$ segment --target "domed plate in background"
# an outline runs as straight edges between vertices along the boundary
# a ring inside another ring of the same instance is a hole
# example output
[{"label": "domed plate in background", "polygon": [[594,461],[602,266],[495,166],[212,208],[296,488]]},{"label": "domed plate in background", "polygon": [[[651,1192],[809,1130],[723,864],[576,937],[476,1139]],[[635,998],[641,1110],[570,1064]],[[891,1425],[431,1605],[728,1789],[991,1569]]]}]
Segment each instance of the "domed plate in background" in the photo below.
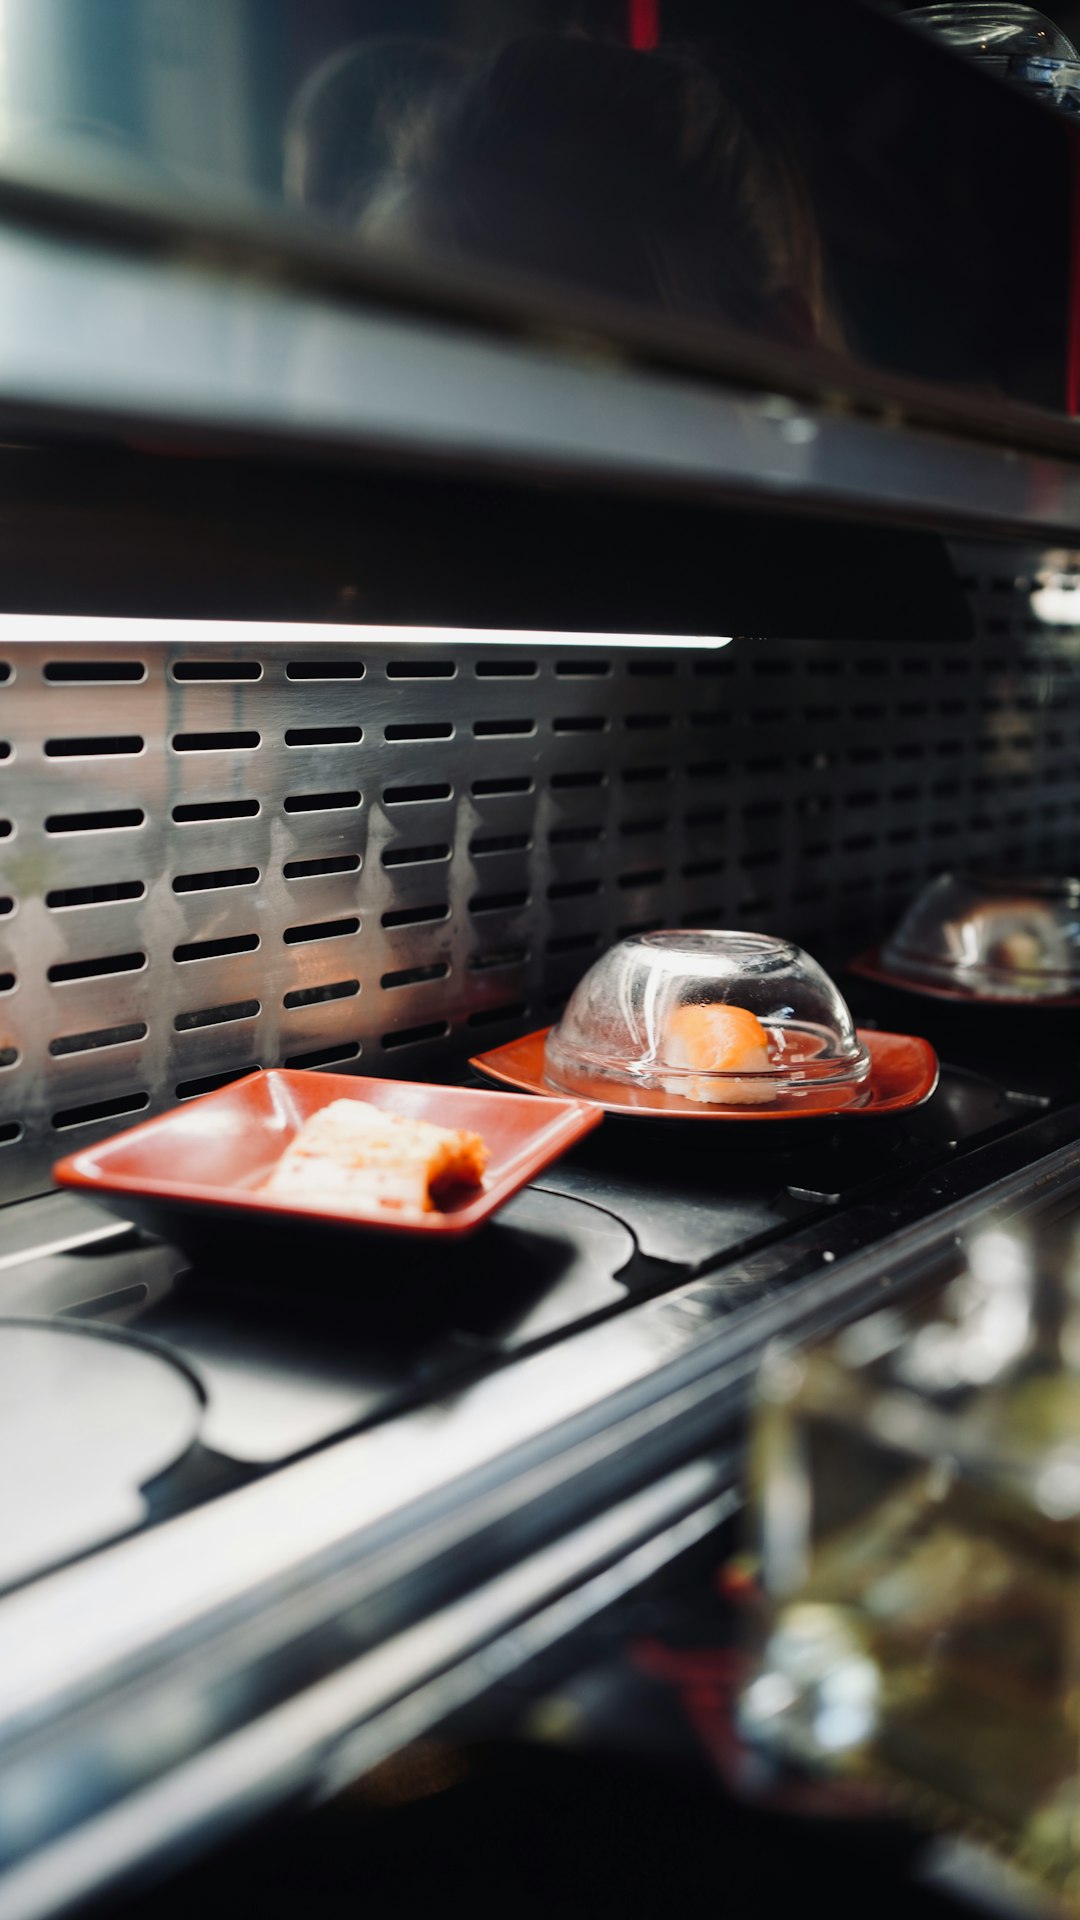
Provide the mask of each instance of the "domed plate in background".
[{"label": "domed plate in background", "polygon": [[1069,874],[1000,874],[943,871],[920,888],[883,946],[851,963],[850,971],[891,987],[966,1005],[1076,1007],[1080,1002],[1080,878]]}]

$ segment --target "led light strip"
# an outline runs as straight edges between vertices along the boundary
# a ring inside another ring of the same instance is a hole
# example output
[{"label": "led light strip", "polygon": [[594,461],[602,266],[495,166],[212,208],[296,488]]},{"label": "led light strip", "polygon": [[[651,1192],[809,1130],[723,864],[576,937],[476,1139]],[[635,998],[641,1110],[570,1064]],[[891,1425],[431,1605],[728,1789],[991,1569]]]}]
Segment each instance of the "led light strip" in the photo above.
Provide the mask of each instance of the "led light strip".
[{"label": "led light strip", "polygon": [[730,644],[731,636],[675,635],[511,630],[383,625],[347,625],[262,621],[180,620],[68,615],[0,614],[0,644],[93,642],[114,644],[239,645],[270,641],[327,646],[401,645],[431,647],[465,643],[480,646],[623,648],[715,650]]}]

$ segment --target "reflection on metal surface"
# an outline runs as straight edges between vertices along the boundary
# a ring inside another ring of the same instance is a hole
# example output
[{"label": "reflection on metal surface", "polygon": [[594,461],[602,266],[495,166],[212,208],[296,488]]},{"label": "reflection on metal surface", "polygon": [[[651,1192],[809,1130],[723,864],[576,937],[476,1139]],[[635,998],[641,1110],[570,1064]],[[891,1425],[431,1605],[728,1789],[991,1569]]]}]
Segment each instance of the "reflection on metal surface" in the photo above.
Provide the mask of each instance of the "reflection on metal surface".
[{"label": "reflection on metal surface", "polygon": [[[593,923],[597,940],[618,914],[659,909],[618,884],[632,857],[606,823],[612,783],[652,768],[657,750],[649,701],[663,640],[620,649],[610,636],[492,637],[425,631],[7,618],[0,647],[8,793],[0,860],[6,909],[0,924],[0,1036],[12,1058],[0,1075],[0,1181],[6,1196],[41,1187],[63,1148],[259,1065],[363,1065],[368,1072],[410,1074],[513,1025],[566,971],[551,955]],[[664,739],[700,693],[687,653],[665,649],[678,697],[663,724]],[[134,755],[113,753],[117,725],[141,746]],[[671,874],[677,912],[693,895]],[[586,817],[598,844],[578,841]]]},{"label": "reflection on metal surface", "polygon": [[187,1451],[198,1431],[203,1409],[195,1379],[166,1352],[143,1341],[58,1320],[38,1322],[0,1320],[0,1448],[7,1465],[0,1488],[0,1586],[9,1587],[142,1522],[147,1512],[141,1489]]},{"label": "reflection on metal surface", "polygon": [[1045,625],[1068,629],[1080,626],[1080,556],[1065,552],[1047,553],[1035,574],[1030,594],[1030,609],[1036,619]]},{"label": "reflection on metal surface", "polygon": [[1080,528],[1080,474],[1071,459],[1034,454],[824,407],[797,410],[817,433],[790,435],[791,401],[785,397],[596,362],[596,358],[466,334],[429,321],[341,307],[206,268],[195,275],[175,266],[52,241],[0,227],[0,268],[6,293],[0,317],[0,408],[64,410],[69,418],[114,419],[270,433],[335,447],[524,470],[692,489],[784,504],[803,501],[837,510],[850,506],[980,529],[1048,532]]},{"label": "reflection on metal surface", "polygon": [[[5,62],[0,77],[0,195],[43,212],[150,231],[204,250],[231,230],[271,273],[297,274],[317,263],[334,287],[373,278],[481,311],[546,312],[552,333],[591,337],[591,353],[614,355],[637,324],[678,352],[687,331],[743,374],[766,354],[779,368],[841,388],[853,370],[894,369],[956,399],[998,393],[1063,409],[1070,167],[1065,131],[1013,90],[988,84],[923,36],[905,32],[849,0],[775,0],[766,14],[751,0],[729,0],[720,13],[677,1],[551,0],[465,8],[438,0],[398,0],[391,12],[370,0],[219,0],[211,10],[172,0],[134,0],[105,28],[72,0],[5,0]],[[1071,70],[1043,49],[1019,67],[1062,99]]]},{"label": "reflection on metal surface", "polygon": [[411,1299],[406,1291],[398,1306],[385,1298],[387,1271],[376,1255],[356,1253],[357,1271],[319,1276],[305,1291],[309,1311],[298,1325],[296,1287],[219,1270],[185,1274],[168,1296],[138,1318],[136,1325],[185,1359],[206,1389],[208,1404],[201,1436],[204,1444],[237,1461],[271,1465],[359,1424],[388,1419],[416,1396],[419,1381],[429,1393],[470,1373],[483,1358],[501,1359],[626,1303],[627,1291],[617,1278],[635,1254],[630,1232],[596,1207],[528,1191],[510,1202],[490,1230],[464,1248],[441,1253],[434,1301],[430,1283]]},{"label": "reflection on metal surface", "polygon": [[[17,614],[0,613],[0,647],[30,642],[45,645],[116,643],[144,646],[169,642],[176,649],[281,643],[312,650],[313,658],[293,669],[288,678],[307,680],[338,677],[317,672],[318,648],[383,649],[396,647],[444,649],[449,646],[508,648],[575,649],[715,650],[731,644],[731,636],[596,632],[507,630],[425,626],[310,623],[275,621],[114,619],[100,616]],[[235,678],[238,682],[262,677],[240,663],[234,675],[222,670],[222,663],[203,675],[196,663],[179,662],[173,675],[179,682]],[[393,680],[425,676],[409,661],[397,672],[391,663],[387,673]],[[445,661],[433,678],[453,678],[453,662]],[[289,745],[321,744],[320,740],[286,739]],[[73,742],[64,751],[79,758]],[[111,752],[127,750],[113,744]]]}]

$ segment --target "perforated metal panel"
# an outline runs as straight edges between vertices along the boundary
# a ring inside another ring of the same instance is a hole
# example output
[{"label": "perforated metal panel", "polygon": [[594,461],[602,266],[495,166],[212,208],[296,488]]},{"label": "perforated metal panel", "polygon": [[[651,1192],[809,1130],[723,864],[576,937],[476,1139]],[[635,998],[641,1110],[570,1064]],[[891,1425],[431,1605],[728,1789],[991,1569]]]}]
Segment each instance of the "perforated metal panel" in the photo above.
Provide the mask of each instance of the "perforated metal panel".
[{"label": "perforated metal panel", "polygon": [[623,931],[669,924],[729,924],[786,932],[831,952],[880,931],[926,874],[960,859],[1070,866],[1080,818],[1080,644],[1032,622],[1016,566],[986,555],[971,581],[979,634],[970,646],[735,642],[718,653],[492,648],[461,641],[421,652],[370,630],[300,646],[274,634],[235,646],[178,644],[164,623],[147,642],[73,643],[64,620],[0,653],[0,1195],[41,1190],[58,1153],[262,1063],[417,1074],[552,1016],[591,957]]}]

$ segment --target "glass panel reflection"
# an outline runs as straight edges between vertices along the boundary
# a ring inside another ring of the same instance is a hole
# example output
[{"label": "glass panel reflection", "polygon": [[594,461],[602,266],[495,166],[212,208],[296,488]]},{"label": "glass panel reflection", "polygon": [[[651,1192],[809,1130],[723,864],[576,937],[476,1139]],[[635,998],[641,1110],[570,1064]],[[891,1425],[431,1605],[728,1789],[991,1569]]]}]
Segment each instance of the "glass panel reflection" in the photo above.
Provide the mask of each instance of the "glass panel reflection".
[{"label": "glass panel reflection", "polygon": [[1080,1681],[1076,1622],[1080,1553],[1080,1241],[1071,1225],[1030,1236],[1014,1223],[990,1223],[971,1238],[944,1288],[913,1306],[886,1305],[807,1355],[773,1352],[763,1368],[753,1458],[766,1610],[760,1614],[758,1655],[741,1700],[742,1723],[748,1738],[788,1763],[850,1774],[890,1791],[920,1818],[981,1836],[1076,1911],[1080,1896],[1080,1772],[1076,1729]]},{"label": "glass panel reflection", "polygon": [[484,289],[552,298],[616,333],[636,315],[693,329],[734,365],[747,348],[816,359],[819,373],[852,364],[916,378],[982,403],[1008,397],[1061,411],[1067,404],[1073,122],[1010,73],[1000,76],[933,31],[907,28],[896,0],[874,7],[850,0],[497,0],[71,0],[0,0],[0,194],[5,175],[160,208],[276,220],[278,244],[287,245],[290,221],[352,244],[361,263],[422,265]]}]

